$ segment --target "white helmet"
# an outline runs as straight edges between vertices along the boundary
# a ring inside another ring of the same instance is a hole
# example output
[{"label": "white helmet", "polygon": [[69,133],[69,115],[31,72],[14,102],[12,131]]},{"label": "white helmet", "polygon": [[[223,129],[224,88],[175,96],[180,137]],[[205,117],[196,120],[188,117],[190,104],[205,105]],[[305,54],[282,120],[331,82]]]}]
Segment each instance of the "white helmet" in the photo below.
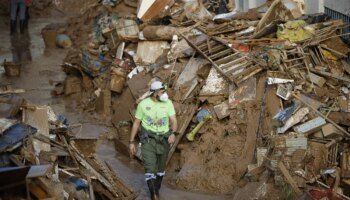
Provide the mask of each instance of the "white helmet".
[{"label": "white helmet", "polygon": [[154,81],[151,85],[150,87],[150,91],[154,92],[154,91],[162,89],[164,89],[164,86],[162,82],[158,81]]}]

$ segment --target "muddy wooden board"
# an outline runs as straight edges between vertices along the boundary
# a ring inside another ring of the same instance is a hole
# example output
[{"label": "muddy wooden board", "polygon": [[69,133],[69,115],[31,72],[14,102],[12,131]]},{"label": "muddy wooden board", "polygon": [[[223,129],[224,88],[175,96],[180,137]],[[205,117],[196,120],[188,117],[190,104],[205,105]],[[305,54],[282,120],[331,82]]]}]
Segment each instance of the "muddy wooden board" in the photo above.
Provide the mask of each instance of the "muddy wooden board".
[{"label": "muddy wooden board", "polygon": [[215,70],[217,69],[212,68],[210,71],[205,84],[202,88],[202,89],[199,96],[209,96],[226,95],[228,91],[229,85],[229,83]]},{"label": "muddy wooden board", "polygon": [[174,102],[174,106],[177,114],[176,116],[178,121],[178,131],[176,131],[180,134],[177,136],[176,135],[176,139],[174,143],[171,147],[168,155],[167,164],[168,164],[172,156],[175,151],[178,144],[185,133],[186,130],[191,120],[197,109],[197,106],[193,104],[181,104]]},{"label": "muddy wooden board", "polygon": [[[23,113],[23,121],[29,125],[34,126],[32,127],[37,128],[39,133],[47,137],[49,137],[49,124],[48,107],[46,106],[37,106],[33,109],[25,109]],[[46,143],[40,141],[36,139],[33,139],[33,144],[35,151],[36,154],[39,155],[40,151],[50,151],[50,145]]]},{"label": "muddy wooden board", "polygon": [[149,90],[149,84],[152,78],[150,74],[146,74],[145,72],[142,72],[138,74],[131,79],[127,81],[127,84],[135,100],[136,100],[141,96],[147,91]]},{"label": "muddy wooden board", "polygon": [[207,60],[198,58],[194,58],[192,57],[186,65],[176,81],[175,88],[176,94],[177,92],[179,96],[175,98],[181,101],[185,100],[192,92],[194,88],[198,85],[199,81],[197,74],[198,70],[201,69],[204,65],[209,64]]},{"label": "muddy wooden board", "polygon": [[207,63],[209,62],[204,59],[196,58],[194,58],[192,57],[186,65],[180,75],[176,82],[175,89],[177,89],[183,85],[191,81],[197,77],[197,71],[203,66]]},{"label": "muddy wooden board", "polygon": [[[155,0],[153,4],[146,10],[142,16],[139,15],[139,13],[138,13],[138,17],[145,21],[148,21],[155,17],[162,12],[165,11],[166,6],[174,3],[174,1],[170,0]],[[145,1],[145,0],[141,2],[149,2],[149,0]],[[140,11],[141,9],[143,7],[140,7]]]},{"label": "muddy wooden board", "polygon": [[154,64],[158,58],[162,55],[164,50],[170,47],[168,42],[164,41],[142,41],[138,43],[136,59],[135,60],[136,63],[141,63],[145,65]]},{"label": "muddy wooden board", "polygon": [[256,99],[256,78],[252,78],[242,83],[242,85],[235,89],[233,88],[235,87],[230,87],[229,101],[228,103],[230,108],[234,108],[242,102],[254,100]]},{"label": "muddy wooden board", "polygon": [[220,120],[230,115],[230,113],[228,101],[224,101],[226,102],[222,102],[222,103],[215,106],[214,105],[214,110],[216,114],[216,115],[218,118]]},{"label": "muddy wooden board", "polygon": [[112,123],[116,124],[120,121],[126,121],[130,120],[130,117],[129,110],[134,109],[135,109],[135,100],[129,88],[126,88],[118,99],[117,99],[111,103],[113,103],[112,108],[113,109],[112,113]]}]

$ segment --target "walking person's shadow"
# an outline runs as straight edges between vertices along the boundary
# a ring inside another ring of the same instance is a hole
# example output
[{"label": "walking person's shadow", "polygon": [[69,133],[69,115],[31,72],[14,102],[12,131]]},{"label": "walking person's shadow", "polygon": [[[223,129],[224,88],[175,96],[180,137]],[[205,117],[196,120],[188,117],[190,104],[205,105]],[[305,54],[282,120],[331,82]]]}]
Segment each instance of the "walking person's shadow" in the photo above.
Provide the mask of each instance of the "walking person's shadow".
[{"label": "walking person's shadow", "polygon": [[32,58],[30,50],[31,41],[30,40],[30,36],[28,32],[24,34],[22,34],[18,33],[13,35],[11,35],[11,46],[12,58],[12,62],[16,64],[27,64],[32,61]]},{"label": "walking person's shadow", "polygon": [[[29,17],[29,7],[26,7],[25,14],[25,18],[24,23],[25,21],[24,28],[24,32],[23,34],[21,29],[21,33],[17,32],[17,31],[13,34],[10,37],[11,42],[12,62],[16,64],[27,64],[32,61],[32,58],[30,50],[31,41],[28,29]],[[17,11],[17,18],[19,18],[19,15],[20,9],[18,6]],[[16,22],[16,26],[17,28],[17,24]],[[17,29],[16,27],[15,30]]]}]

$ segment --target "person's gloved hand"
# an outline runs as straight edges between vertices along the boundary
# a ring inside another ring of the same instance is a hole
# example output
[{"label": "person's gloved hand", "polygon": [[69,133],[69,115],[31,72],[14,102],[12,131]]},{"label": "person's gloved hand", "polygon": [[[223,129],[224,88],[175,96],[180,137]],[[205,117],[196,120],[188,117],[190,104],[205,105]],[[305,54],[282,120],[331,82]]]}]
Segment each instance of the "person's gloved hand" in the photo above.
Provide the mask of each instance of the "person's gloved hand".
[{"label": "person's gloved hand", "polygon": [[130,142],[129,145],[129,149],[130,157],[132,158],[136,153],[136,151],[135,142]]},{"label": "person's gloved hand", "polygon": [[169,144],[173,144],[175,142],[176,138],[175,134],[173,132],[168,138],[168,142]]}]

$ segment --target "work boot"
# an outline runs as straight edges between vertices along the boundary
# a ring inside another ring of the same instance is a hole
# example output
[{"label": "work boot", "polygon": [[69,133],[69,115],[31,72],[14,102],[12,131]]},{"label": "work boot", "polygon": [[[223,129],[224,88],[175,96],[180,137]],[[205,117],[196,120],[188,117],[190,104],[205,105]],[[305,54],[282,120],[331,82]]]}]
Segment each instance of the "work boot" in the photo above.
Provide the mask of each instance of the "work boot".
[{"label": "work boot", "polygon": [[28,28],[28,21],[27,17],[24,21],[24,29],[27,30]]},{"label": "work boot", "polygon": [[149,188],[150,194],[152,200],[159,200],[159,197],[157,193],[156,195],[156,179],[149,179],[148,181],[147,179],[147,184]]},{"label": "work boot", "polygon": [[26,10],[25,19],[24,27],[27,31],[28,29],[28,25],[30,16],[29,15],[29,8],[30,7],[26,6]]},{"label": "work boot", "polygon": [[160,190],[163,177],[164,176],[156,176],[156,190],[155,190],[157,195],[159,196],[159,192]]},{"label": "work boot", "polygon": [[25,28],[25,20],[20,20],[20,30],[21,34],[24,34]]},{"label": "work boot", "polygon": [[17,23],[16,25],[16,20],[11,20],[10,23],[10,34],[13,35],[16,33],[16,27]]}]

